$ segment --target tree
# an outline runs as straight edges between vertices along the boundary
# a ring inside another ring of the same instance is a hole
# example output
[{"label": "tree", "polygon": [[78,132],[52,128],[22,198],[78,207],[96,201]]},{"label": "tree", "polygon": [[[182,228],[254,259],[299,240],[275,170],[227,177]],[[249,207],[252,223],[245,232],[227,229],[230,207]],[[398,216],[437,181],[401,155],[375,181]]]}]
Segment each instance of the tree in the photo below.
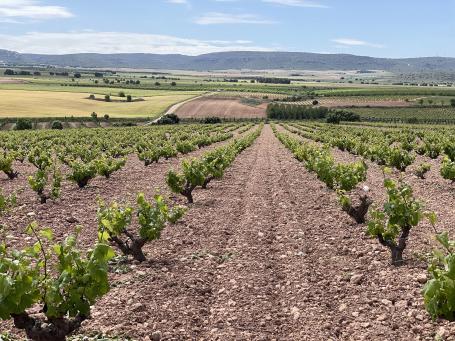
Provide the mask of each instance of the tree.
[{"label": "tree", "polygon": [[109,120],[110,116],[107,114],[104,115],[104,120],[107,121]]},{"label": "tree", "polygon": [[105,100],[106,102],[110,102],[111,100],[110,95],[105,95]]},{"label": "tree", "polygon": [[4,72],[4,76],[5,75],[11,76],[16,74],[14,70],[10,69],[6,69]]},{"label": "tree", "polygon": [[81,73],[75,73],[74,76],[74,78],[81,78],[82,77]]},{"label": "tree", "polygon": [[94,120],[97,120],[98,116],[96,112],[92,112],[91,114],[91,118]]},{"label": "tree", "polygon": [[132,96],[131,95],[127,95],[127,102],[132,102]]},{"label": "tree", "polygon": [[453,107],[455,107],[455,99],[451,99],[450,101],[450,105]]}]

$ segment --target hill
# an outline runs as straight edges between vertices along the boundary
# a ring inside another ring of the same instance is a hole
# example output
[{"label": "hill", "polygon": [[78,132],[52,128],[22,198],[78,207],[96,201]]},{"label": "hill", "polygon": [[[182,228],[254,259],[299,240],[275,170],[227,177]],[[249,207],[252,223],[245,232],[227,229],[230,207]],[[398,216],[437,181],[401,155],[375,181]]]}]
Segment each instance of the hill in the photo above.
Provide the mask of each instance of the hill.
[{"label": "hill", "polygon": [[243,69],[260,70],[274,69],[297,70],[302,69],[309,70],[382,70],[396,72],[432,72],[436,71],[455,72],[455,58],[439,57],[406,58],[402,59],[379,58],[346,54],[322,54],[298,52],[225,52],[205,54],[197,56],[190,56],[174,54],[170,55],[137,53],[125,54],[99,54],[89,53],[58,55],[24,54],[6,50],[0,50],[0,63],[11,65],[51,65],[64,67],[103,68],[138,68],[161,69],[192,70],[204,71],[209,70]]}]

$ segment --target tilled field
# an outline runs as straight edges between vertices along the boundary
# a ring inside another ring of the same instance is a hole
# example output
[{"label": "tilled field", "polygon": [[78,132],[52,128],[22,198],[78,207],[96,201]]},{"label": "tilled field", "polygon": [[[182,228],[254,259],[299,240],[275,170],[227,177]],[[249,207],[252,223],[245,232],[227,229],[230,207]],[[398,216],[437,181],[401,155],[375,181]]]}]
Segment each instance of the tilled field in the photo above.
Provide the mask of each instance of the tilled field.
[{"label": "tilled field", "polygon": [[[138,340],[422,340],[434,340],[436,335],[448,340],[455,340],[455,325],[444,320],[432,321],[424,309],[420,292],[425,280],[426,264],[412,251],[429,251],[432,232],[426,223],[412,230],[405,265],[397,268],[389,265],[389,252],[365,234],[365,226],[356,224],[341,210],[336,194],[305,169],[275,137],[267,124],[256,142],[238,156],[221,181],[213,181],[207,190],[196,190],[195,201],[181,222],[164,230],[161,239],[146,245],[146,251],[149,261],[128,266],[120,273],[110,273],[112,288],[92,309],[92,319],[84,322],[81,333],[102,332],[109,335],[126,335]],[[169,194],[163,178],[170,167],[178,168],[181,158],[164,161],[146,168],[136,158],[130,158],[126,167],[107,180],[95,179],[88,189],[79,190],[70,185],[64,188],[61,202],[37,205],[35,196],[27,192],[22,194],[24,204],[2,219],[10,227],[9,238],[11,243],[22,244],[27,237],[20,232],[29,221],[38,220],[41,224],[54,226],[57,237],[66,235],[74,226],[73,218],[83,225],[82,244],[87,245],[96,238],[96,197],[133,201],[136,193],[141,190],[151,197],[156,188],[176,201],[184,201]],[[440,216],[438,227],[449,228],[452,221],[451,213],[455,199],[449,185],[426,179],[423,185],[411,176],[406,176],[416,190],[416,195]],[[379,166],[369,164],[367,183],[376,202],[383,202],[382,177]],[[332,150],[340,161],[354,159],[348,153]],[[12,183],[2,176],[1,185],[8,192]],[[24,176],[30,171],[24,165],[19,183],[25,185]],[[12,331],[11,324],[2,322],[1,331]],[[201,150],[189,155],[200,155]]]},{"label": "tilled field", "polygon": [[267,104],[266,103],[256,106],[252,106],[241,103],[240,98],[233,99],[231,98],[214,98],[206,97],[189,101],[176,109],[175,114],[182,118],[199,118],[215,116],[225,118],[263,118],[266,116],[265,112]]}]

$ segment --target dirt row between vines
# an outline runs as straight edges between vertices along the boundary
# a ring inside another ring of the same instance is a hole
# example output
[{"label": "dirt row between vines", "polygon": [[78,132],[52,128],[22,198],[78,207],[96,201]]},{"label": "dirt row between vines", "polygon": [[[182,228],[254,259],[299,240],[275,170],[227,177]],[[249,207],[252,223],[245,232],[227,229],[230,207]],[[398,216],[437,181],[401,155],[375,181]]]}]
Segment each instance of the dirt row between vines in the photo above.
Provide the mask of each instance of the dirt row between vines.
[{"label": "dirt row between vines", "polygon": [[[82,333],[101,332],[113,335],[128,335],[138,340],[346,340],[433,340],[435,332],[455,334],[454,326],[444,322],[432,323],[423,309],[420,297],[421,284],[415,278],[425,272],[419,263],[396,269],[388,265],[388,254],[378,243],[365,236],[363,227],[357,225],[340,209],[335,193],[329,190],[284,148],[266,124],[261,135],[253,145],[238,156],[221,181],[213,182],[208,190],[198,190],[195,199],[183,221],[166,229],[161,238],[145,247],[149,262],[132,265],[127,273],[111,275],[113,286],[110,292],[95,305],[91,320],[84,322]],[[155,181],[164,183],[164,173],[169,167],[153,166],[155,176],[145,175],[143,165],[139,171],[125,174],[131,177],[127,191],[132,198],[138,186],[153,194]],[[120,190],[112,188],[111,198],[118,197]],[[88,207],[87,216],[96,208]]]},{"label": "dirt row between vines", "polygon": [[[427,264],[424,259],[437,244],[434,238],[434,230],[427,221],[423,221],[417,228],[412,229],[404,257],[407,263],[403,266],[396,268],[389,265],[390,253],[375,240],[371,239],[365,241],[352,249],[353,253],[357,252],[360,259],[364,258],[366,263],[363,271],[368,280],[378,285],[376,295],[379,301],[384,299],[391,302],[386,302],[391,308],[384,323],[388,324],[392,330],[401,327],[409,333],[409,338],[404,337],[403,331],[394,334],[400,339],[432,339],[437,334],[448,340],[455,340],[455,324],[442,320],[433,322],[424,309],[423,300],[421,292],[425,279]],[[417,156],[416,161],[402,175],[404,181],[412,186],[415,196],[422,201],[426,210],[435,212],[439,218],[436,227],[438,231],[449,231],[452,237],[454,233],[454,222],[455,192],[453,186],[442,178],[439,173],[441,159],[433,160],[425,157]],[[383,184],[384,177],[381,166],[366,160],[368,168],[366,181],[358,185],[358,187],[369,186],[369,195],[379,208],[387,198]],[[345,163],[358,161],[362,158],[346,152],[332,147],[331,152],[337,162]],[[433,167],[424,180],[417,178],[413,173],[414,168],[422,162],[428,162]],[[359,235],[365,235],[367,226],[359,225],[355,233]],[[279,130],[306,141],[314,142],[279,127]],[[397,181],[400,177],[399,171],[394,171],[392,177]],[[376,318],[380,320],[384,317],[379,314]],[[375,257],[371,258],[371,247]]]}]

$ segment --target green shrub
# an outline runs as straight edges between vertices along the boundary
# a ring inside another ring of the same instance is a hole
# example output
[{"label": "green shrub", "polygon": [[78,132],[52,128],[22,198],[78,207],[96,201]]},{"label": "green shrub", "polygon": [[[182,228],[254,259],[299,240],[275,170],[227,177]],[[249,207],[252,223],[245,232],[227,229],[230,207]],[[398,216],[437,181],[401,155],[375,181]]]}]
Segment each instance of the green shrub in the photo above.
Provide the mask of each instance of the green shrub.
[{"label": "green shrub", "polygon": [[423,289],[424,302],[426,309],[433,319],[440,317],[453,321],[455,318],[455,290],[454,286],[455,278],[455,241],[450,240],[446,232],[435,236],[442,249],[433,250],[433,257],[430,262],[428,270],[430,277]]},{"label": "green shrub", "polygon": [[15,130],[29,130],[33,129],[33,125],[31,121],[26,119],[18,119],[16,122]]},{"label": "green shrub", "polygon": [[360,121],[360,117],[358,114],[350,112],[339,110],[338,110],[334,112],[329,112],[327,119],[326,118],[327,123],[338,124],[342,121],[349,122],[356,122]]},{"label": "green shrub", "polygon": [[[12,249],[4,243],[0,243],[0,296],[2,300],[0,307],[0,319],[7,320],[12,319],[16,327],[25,331],[28,338],[35,341],[42,340],[64,341],[69,334],[78,329],[83,321],[89,318],[91,306],[109,291],[108,272],[108,262],[114,255],[113,250],[107,245],[98,241],[91,250],[81,252],[77,245],[78,229],[75,235],[69,235],[64,241],[58,242],[54,241],[53,232],[50,228],[40,229],[36,223],[31,223],[25,231],[36,240],[35,244],[20,250]],[[39,307],[42,316],[28,312],[31,307]]]},{"label": "green shrub", "polygon": [[423,179],[425,178],[425,174],[431,169],[431,165],[427,163],[421,163],[416,169],[414,172],[415,175],[420,178]]},{"label": "green shrub", "polygon": [[412,188],[401,181],[397,182],[388,178],[384,180],[384,186],[387,192],[387,200],[384,204],[382,210],[374,209],[369,213],[371,217],[368,223],[368,232],[372,237],[376,237],[380,244],[388,248],[391,251],[392,265],[400,265],[403,263],[403,253],[406,247],[407,239],[412,228],[417,226],[424,217],[427,216],[433,225],[436,219],[434,213],[425,213],[420,202],[415,199]]},{"label": "green shrub", "polygon": [[53,121],[51,127],[51,129],[60,130],[64,129],[63,128],[63,126],[62,122],[57,120],[58,121]]},{"label": "green shrub", "polygon": [[132,232],[127,229],[131,223],[133,211],[133,207],[120,207],[115,201],[108,206],[104,202],[100,201],[98,211],[98,232],[100,240],[114,244],[118,247],[125,256],[131,255],[137,261],[142,262],[146,260],[145,256],[142,249],[146,243],[160,238],[161,233],[167,223],[176,223],[184,214],[186,210],[183,206],[168,207],[162,196],[156,195],[153,201],[149,202],[145,199],[144,194],[139,193],[137,197],[137,212],[139,227],[137,234]]},{"label": "green shrub", "polygon": [[177,124],[181,121],[180,120],[178,116],[174,114],[169,114],[161,117],[156,123],[156,124],[160,125]]},{"label": "green shrub", "polygon": [[207,124],[217,124],[222,123],[222,122],[221,118],[213,116],[214,117],[208,117],[203,119],[202,122],[202,123]]}]

